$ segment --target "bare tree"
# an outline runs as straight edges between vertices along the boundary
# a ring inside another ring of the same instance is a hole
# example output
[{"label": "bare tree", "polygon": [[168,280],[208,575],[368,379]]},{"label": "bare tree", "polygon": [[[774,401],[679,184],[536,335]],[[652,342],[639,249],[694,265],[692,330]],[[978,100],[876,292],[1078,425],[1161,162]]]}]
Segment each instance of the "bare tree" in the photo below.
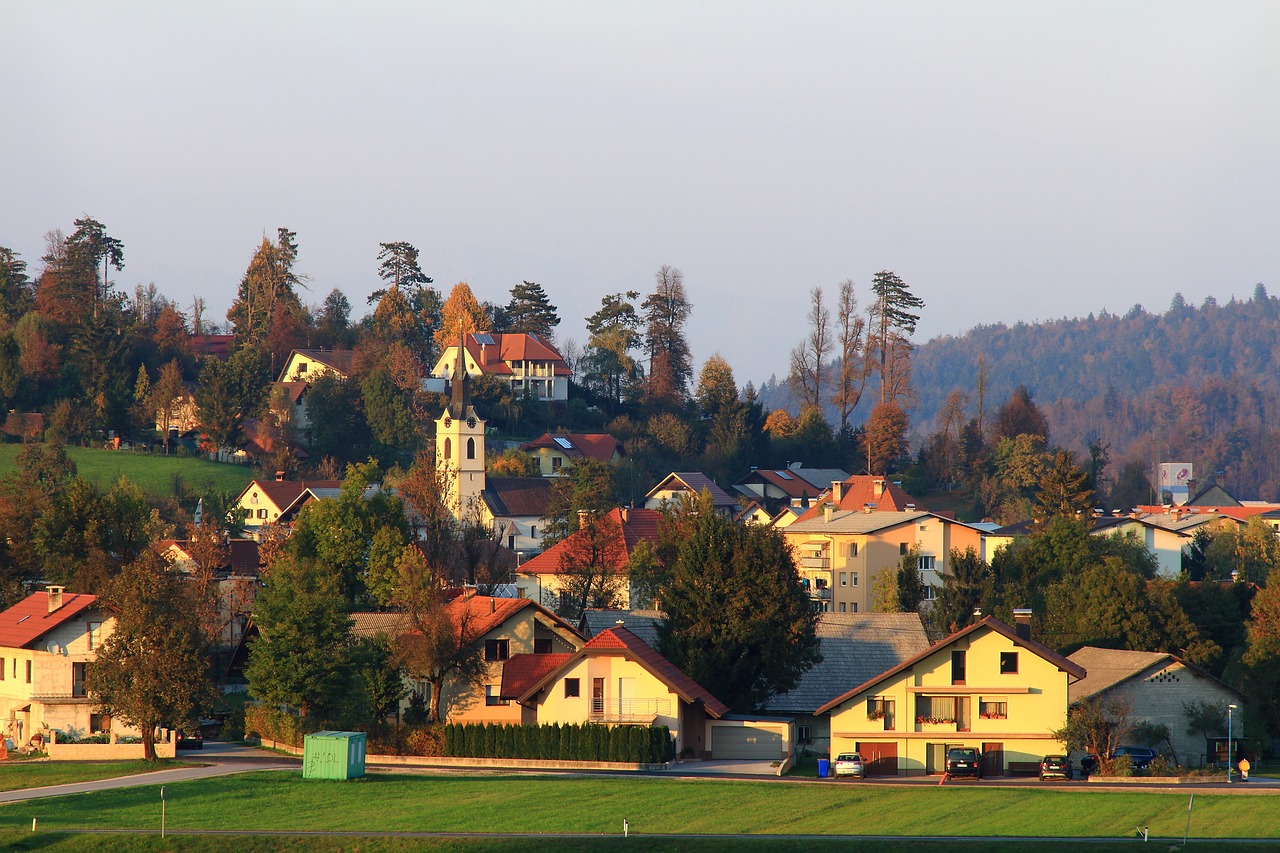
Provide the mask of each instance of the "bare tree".
[{"label": "bare tree", "polygon": [[826,363],[830,355],[832,345],[830,333],[830,312],[823,302],[823,291],[819,286],[810,290],[810,309],[806,318],[809,324],[809,333],[805,340],[792,351],[790,381],[794,390],[800,394],[803,406],[821,407],[827,370]]},{"label": "bare tree", "polygon": [[847,279],[840,284],[836,313],[836,345],[840,354],[840,365],[833,402],[840,410],[840,432],[848,433],[850,417],[860,400],[873,364],[867,356],[866,320],[858,312],[858,304],[852,279]]}]

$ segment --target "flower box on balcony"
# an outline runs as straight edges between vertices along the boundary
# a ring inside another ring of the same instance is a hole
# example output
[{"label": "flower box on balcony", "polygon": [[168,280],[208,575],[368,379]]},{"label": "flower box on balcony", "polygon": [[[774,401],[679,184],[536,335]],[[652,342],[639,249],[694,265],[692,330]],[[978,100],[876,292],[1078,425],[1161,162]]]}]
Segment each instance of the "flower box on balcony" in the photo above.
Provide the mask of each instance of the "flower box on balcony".
[{"label": "flower box on balcony", "polygon": [[933,725],[953,725],[957,722],[954,718],[917,716],[916,721],[918,724]]}]

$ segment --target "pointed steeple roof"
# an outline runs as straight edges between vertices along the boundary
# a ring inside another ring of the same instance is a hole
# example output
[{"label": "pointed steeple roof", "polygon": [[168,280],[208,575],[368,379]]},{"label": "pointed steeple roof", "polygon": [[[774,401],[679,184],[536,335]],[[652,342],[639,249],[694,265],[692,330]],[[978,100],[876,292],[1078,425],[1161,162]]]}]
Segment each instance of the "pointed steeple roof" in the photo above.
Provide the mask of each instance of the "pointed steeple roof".
[{"label": "pointed steeple roof", "polygon": [[449,415],[457,421],[465,417],[468,406],[469,374],[465,368],[465,361],[467,353],[464,347],[464,337],[460,330],[458,346],[451,383],[451,396],[448,411]]}]

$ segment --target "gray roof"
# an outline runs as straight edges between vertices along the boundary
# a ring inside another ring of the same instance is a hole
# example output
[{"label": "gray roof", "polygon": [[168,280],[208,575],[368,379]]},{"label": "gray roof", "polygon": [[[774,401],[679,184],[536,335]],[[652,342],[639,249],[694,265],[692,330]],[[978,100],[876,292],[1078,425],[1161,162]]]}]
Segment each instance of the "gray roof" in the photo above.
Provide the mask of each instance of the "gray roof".
[{"label": "gray roof", "polygon": [[833,511],[829,523],[823,516],[795,522],[786,528],[788,533],[834,533],[857,534],[868,533],[933,516],[932,513],[922,511],[908,512],[885,512]]},{"label": "gray roof", "polygon": [[705,474],[698,472],[673,472],[664,477],[645,497],[650,498],[659,491],[665,489],[679,491],[670,481],[674,478],[686,487],[696,493],[700,493],[704,489],[711,493],[713,506],[726,506],[737,507],[737,501],[722,489]]},{"label": "gray roof", "polygon": [[815,468],[799,467],[787,469],[788,472],[800,477],[812,485],[820,489],[830,489],[832,482],[843,482],[849,478],[850,474],[842,469],[834,468]]},{"label": "gray roof", "polygon": [[583,612],[583,620],[579,627],[587,637],[591,638],[606,630],[617,627],[617,623],[621,621],[625,627],[654,649],[657,649],[657,626],[664,618],[660,611],[646,610],[588,609]]},{"label": "gray roof", "polygon": [[930,646],[919,615],[915,613],[821,613],[816,630],[823,660],[804,674],[793,691],[769,699],[764,710],[771,713],[812,714],[815,709],[857,686],[927,650]]}]

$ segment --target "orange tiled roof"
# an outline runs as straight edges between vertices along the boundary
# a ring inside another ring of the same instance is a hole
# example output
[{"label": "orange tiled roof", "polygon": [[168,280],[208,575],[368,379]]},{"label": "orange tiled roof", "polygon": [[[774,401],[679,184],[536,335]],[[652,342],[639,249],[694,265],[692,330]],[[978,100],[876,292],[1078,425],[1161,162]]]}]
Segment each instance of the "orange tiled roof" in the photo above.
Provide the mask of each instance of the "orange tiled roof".
[{"label": "orange tiled roof", "polygon": [[518,699],[575,655],[571,653],[550,653],[548,654],[519,654],[510,657],[503,666],[500,695],[501,699]]},{"label": "orange tiled roof", "polygon": [[568,376],[570,372],[561,355],[550,345],[534,335],[522,333],[485,333],[494,341],[493,345],[482,345],[476,341],[476,335],[469,333],[464,336],[464,345],[471,359],[484,373],[512,374],[511,363],[523,361],[540,361],[551,362],[553,373],[557,376]]},{"label": "orange tiled roof", "polygon": [[[588,458],[603,462],[610,462],[614,455],[624,453],[622,442],[608,434],[545,433],[535,440],[522,444],[520,449],[526,452],[533,449],[548,448],[561,451],[571,458]],[[567,448],[557,440],[565,439],[571,445]]]},{"label": "orange tiled roof", "polygon": [[92,607],[98,599],[93,595],[62,592],[62,607],[50,613],[48,609],[48,591],[34,593],[15,605],[0,613],[0,647],[13,648],[24,648],[42,636]]},{"label": "orange tiled roof", "polygon": [[[926,509],[923,503],[883,476],[853,475],[843,482],[843,495],[837,506],[839,510],[860,511],[868,504],[875,504],[876,511],[901,512]],[[802,521],[820,517],[823,512],[822,507],[826,501],[818,500],[797,520]],[[879,495],[877,493],[877,482],[881,483]],[[826,500],[830,500],[829,492]]]},{"label": "orange tiled roof", "polygon": [[[659,537],[661,514],[658,510],[615,508],[603,517],[602,522],[614,540],[614,546],[606,557],[617,572],[624,570],[631,553],[639,541],[656,542]],[[559,574],[562,570],[562,562],[566,555],[572,554],[572,550],[583,534],[576,532],[570,536],[523,564],[518,571],[528,574]]]}]

